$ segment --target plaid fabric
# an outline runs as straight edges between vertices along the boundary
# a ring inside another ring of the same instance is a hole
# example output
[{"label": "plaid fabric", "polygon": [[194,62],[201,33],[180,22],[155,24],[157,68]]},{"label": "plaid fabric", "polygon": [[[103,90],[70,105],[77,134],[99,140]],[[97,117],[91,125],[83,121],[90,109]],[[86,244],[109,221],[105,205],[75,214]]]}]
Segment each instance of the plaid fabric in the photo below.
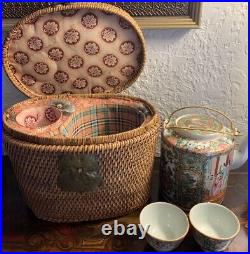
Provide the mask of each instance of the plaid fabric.
[{"label": "plaid fabric", "polygon": [[93,137],[98,136],[115,134],[131,130],[138,127],[142,124],[145,119],[145,114],[140,110],[128,106],[122,105],[103,105],[101,106],[94,106],[87,109],[83,108],[75,113],[72,117],[71,121],[66,124],[61,126],[60,130],[61,134],[67,137]]}]

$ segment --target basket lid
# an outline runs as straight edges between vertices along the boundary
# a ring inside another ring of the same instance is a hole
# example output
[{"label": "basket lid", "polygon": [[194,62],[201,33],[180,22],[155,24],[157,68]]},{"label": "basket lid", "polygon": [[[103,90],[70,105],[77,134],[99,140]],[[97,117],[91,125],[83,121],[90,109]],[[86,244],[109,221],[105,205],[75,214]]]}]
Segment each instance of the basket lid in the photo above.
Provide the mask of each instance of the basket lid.
[{"label": "basket lid", "polygon": [[40,10],[22,19],[10,32],[5,41],[3,49],[3,61],[5,70],[9,78],[18,89],[29,97],[35,97],[45,95],[68,93],[78,94],[105,93],[117,93],[129,87],[139,76],[142,70],[145,60],[145,45],[143,35],[139,27],[131,16],[123,10],[108,4],[98,3],[74,3],[76,4],[58,5],[54,7]]}]

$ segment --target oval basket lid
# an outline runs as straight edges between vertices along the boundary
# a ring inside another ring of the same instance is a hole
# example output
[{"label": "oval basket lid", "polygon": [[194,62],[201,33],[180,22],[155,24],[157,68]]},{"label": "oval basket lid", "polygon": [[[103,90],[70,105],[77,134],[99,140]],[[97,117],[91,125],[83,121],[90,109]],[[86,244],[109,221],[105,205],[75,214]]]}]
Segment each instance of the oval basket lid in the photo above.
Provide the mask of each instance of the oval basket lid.
[{"label": "oval basket lid", "polygon": [[35,97],[45,95],[68,93],[78,94],[105,93],[117,93],[129,87],[139,76],[143,68],[145,60],[145,45],[143,35],[139,27],[133,18],[129,14],[122,10],[109,4],[97,3],[74,3],[76,4],[58,5],[54,7],[40,10],[22,19],[10,32],[5,41],[3,49],[3,62],[6,73],[15,86],[22,92],[30,97]]}]

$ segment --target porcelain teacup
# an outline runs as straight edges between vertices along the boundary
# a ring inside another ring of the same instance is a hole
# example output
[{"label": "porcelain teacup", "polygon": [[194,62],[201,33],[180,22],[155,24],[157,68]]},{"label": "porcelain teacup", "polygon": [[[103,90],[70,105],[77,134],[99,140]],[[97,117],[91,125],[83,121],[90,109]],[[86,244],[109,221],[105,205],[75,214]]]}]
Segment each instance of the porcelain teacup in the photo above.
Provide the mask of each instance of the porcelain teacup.
[{"label": "porcelain teacup", "polygon": [[193,228],[193,235],[196,241],[201,247],[205,251],[224,251],[238,234],[240,229],[240,224],[238,219],[236,215],[231,211],[227,208],[221,205],[214,203],[206,202],[208,203],[200,203],[194,206],[190,211],[189,216],[190,222]]},{"label": "porcelain teacup", "polygon": [[178,247],[185,237],[189,230],[189,223],[188,218],[184,212],[179,208],[173,204],[162,202],[156,202],[150,204],[143,208],[140,214],[140,223],[144,229],[149,225],[149,228],[146,235],[146,238],[149,244],[155,249],[159,251],[170,251]]}]

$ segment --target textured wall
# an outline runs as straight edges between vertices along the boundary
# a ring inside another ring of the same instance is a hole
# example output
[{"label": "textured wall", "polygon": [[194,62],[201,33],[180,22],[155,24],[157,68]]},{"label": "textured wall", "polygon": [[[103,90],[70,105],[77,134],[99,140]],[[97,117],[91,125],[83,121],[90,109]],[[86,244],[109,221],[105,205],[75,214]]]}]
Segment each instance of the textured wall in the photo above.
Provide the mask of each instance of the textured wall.
[{"label": "textured wall", "polygon": [[[139,79],[127,92],[134,95],[143,97],[152,102],[160,113],[163,119],[173,110],[184,105],[197,104],[212,106],[225,112],[235,120],[241,130],[247,131],[247,12],[247,3],[214,3],[203,3],[201,29],[192,29],[144,30],[144,33],[147,45],[147,63],[143,72]],[[3,76],[3,109],[12,104],[25,98],[11,85],[4,74]]]}]

